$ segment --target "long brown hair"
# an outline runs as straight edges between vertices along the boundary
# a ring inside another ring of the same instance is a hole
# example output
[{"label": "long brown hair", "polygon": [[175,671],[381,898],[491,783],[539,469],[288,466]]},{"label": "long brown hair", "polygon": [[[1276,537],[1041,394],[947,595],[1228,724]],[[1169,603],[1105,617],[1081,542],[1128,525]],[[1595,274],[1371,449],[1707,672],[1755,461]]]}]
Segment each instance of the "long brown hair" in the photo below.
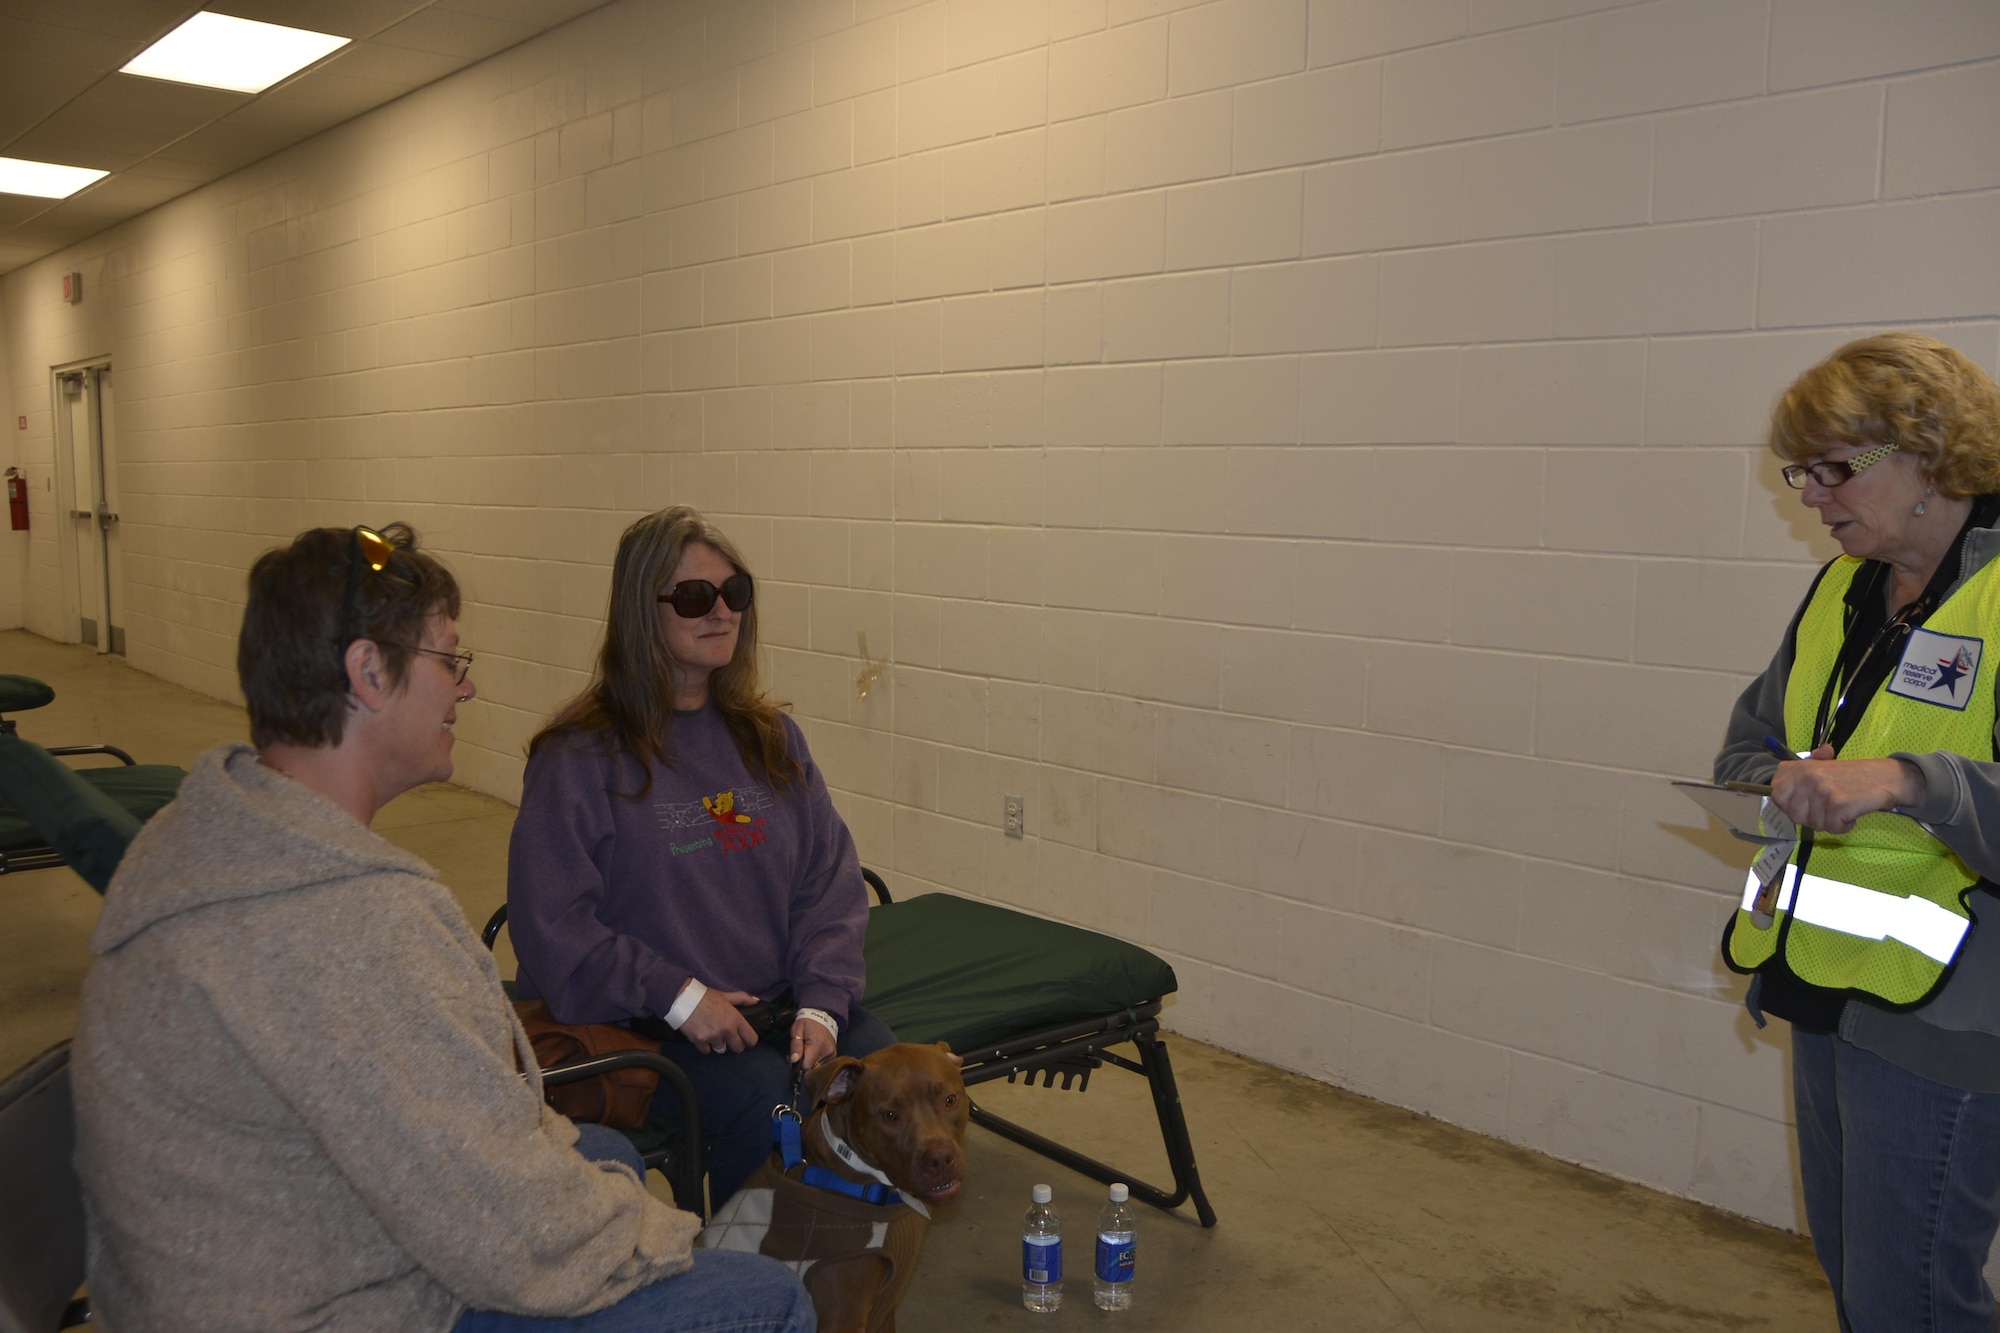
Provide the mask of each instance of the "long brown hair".
[{"label": "long brown hair", "polygon": [[[672,768],[671,732],[675,710],[671,660],[662,628],[658,596],[666,591],[689,543],[707,544],[741,573],[751,573],[737,547],[692,507],[676,506],[637,520],[622,533],[613,567],[605,634],[591,682],[529,741],[529,755],[560,735],[593,735],[638,760],[644,779],[635,799],[650,791],[653,761]],[[755,598],[742,614],[736,646],[730,662],[709,675],[709,692],[747,768],[780,789],[802,781],[803,768],[790,749],[779,703],[765,696],[757,675],[758,607]]]}]

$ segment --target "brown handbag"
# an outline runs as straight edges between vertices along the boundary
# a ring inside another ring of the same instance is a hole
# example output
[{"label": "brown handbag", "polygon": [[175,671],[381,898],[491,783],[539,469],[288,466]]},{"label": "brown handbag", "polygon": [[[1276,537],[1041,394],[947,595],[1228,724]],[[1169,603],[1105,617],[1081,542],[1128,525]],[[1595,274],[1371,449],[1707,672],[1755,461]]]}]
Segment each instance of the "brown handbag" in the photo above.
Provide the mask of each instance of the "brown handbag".
[{"label": "brown handbag", "polygon": [[[575,1121],[600,1123],[615,1129],[641,1129],[647,1122],[649,1109],[661,1076],[653,1070],[632,1067],[544,1089],[547,1102],[561,1114]],[[658,1053],[660,1044],[614,1024],[566,1025],[556,1022],[544,1001],[516,999],[513,1004],[541,1069],[579,1059],[636,1050]]]}]

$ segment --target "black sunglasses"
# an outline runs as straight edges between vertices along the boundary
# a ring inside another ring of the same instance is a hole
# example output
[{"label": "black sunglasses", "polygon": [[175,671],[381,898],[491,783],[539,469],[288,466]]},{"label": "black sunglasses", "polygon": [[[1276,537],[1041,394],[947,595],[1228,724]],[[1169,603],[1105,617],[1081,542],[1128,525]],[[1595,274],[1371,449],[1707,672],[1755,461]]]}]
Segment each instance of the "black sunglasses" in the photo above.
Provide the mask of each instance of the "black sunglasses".
[{"label": "black sunglasses", "polygon": [[703,579],[683,580],[667,592],[658,595],[656,601],[670,604],[679,617],[691,619],[699,618],[709,614],[719,596],[730,611],[741,612],[750,607],[753,597],[753,581],[748,574],[739,572],[725,579],[720,586]]}]

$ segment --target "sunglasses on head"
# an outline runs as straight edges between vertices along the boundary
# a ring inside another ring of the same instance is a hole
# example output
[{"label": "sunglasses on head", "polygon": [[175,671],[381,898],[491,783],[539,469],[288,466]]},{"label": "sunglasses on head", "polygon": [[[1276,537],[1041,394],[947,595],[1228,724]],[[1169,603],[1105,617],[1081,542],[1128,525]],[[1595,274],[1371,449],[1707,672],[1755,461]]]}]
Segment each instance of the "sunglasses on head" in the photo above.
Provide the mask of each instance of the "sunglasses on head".
[{"label": "sunglasses on head", "polygon": [[[380,533],[365,526],[356,526],[351,532],[344,598],[343,631],[339,646],[343,653],[348,645],[363,635],[360,620],[360,598],[362,570],[380,574],[387,569],[397,549],[391,541]],[[433,656],[445,661],[454,675],[454,684],[463,684],[475,658],[469,650],[451,653],[418,645],[382,640],[385,646],[399,647],[411,652]]]},{"label": "sunglasses on head", "polygon": [[341,650],[362,635],[359,621],[361,580],[363,569],[379,574],[387,568],[395,552],[393,544],[379,532],[364,526],[357,526],[351,530],[343,602]]},{"label": "sunglasses on head", "polygon": [[709,613],[719,597],[730,611],[742,612],[750,606],[753,596],[753,582],[748,574],[739,572],[725,579],[720,586],[703,579],[683,580],[668,591],[657,596],[657,601],[670,604],[678,616],[691,619],[703,617]]}]

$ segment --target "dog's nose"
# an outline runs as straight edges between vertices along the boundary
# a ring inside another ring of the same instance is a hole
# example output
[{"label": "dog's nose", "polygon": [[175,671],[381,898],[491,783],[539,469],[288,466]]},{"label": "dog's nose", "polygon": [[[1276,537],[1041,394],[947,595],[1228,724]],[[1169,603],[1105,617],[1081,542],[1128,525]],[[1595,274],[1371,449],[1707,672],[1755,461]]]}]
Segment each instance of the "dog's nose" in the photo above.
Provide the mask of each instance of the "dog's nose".
[{"label": "dog's nose", "polygon": [[947,1145],[938,1145],[927,1150],[923,1159],[925,1171],[933,1176],[946,1176],[955,1172],[958,1165],[958,1155],[954,1148]]}]

